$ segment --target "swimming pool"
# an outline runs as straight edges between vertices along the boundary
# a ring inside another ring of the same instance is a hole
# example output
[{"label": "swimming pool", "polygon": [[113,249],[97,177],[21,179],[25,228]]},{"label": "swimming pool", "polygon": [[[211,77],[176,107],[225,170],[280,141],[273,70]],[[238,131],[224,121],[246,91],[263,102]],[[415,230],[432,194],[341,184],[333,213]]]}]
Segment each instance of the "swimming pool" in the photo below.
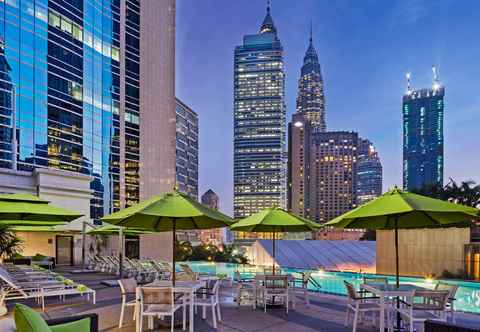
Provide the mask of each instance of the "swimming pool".
[{"label": "swimming pool", "polygon": [[[321,287],[321,289],[317,289],[309,282],[309,288],[316,291],[340,295],[345,295],[346,291],[343,282],[344,280],[352,283],[357,286],[361,283],[364,276],[369,276],[372,274],[365,274],[346,272],[313,271],[312,277]],[[456,280],[442,280],[442,282],[456,284],[459,286],[456,296],[455,309],[458,311],[462,311],[480,314],[480,283]],[[197,262],[187,262],[191,267],[193,271],[203,273],[225,274],[229,277],[233,277],[235,271],[239,271],[242,276],[252,276],[255,272],[262,271],[259,268],[246,265],[233,264],[229,263]],[[436,281],[429,281],[423,278],[405,277],[400,278],[401,283],[408,283],[427,288],[434,288]],[[293,274],[301,272],[306,270],[284,268],[284,272]],[[391,276],[386,276],[390,282],[394,283],[396,278]]]}]

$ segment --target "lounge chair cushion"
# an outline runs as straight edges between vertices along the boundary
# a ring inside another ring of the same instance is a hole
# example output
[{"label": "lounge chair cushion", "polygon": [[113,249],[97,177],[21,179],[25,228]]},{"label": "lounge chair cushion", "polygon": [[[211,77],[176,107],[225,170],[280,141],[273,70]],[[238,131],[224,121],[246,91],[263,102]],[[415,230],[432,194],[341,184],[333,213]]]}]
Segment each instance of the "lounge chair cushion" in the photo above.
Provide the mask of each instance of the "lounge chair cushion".
[{"label": "lounge chair cushion", "polygon": [[16,303],[14,311],[14,318],[17,332],[50,332],[52,331],[40,314],[35,311],[27,306]]},{"label": "lounge chair cushion", "polygon": [[51,331],[54,332],[89,332],[90,330],[90,318],[83,318],[83,319],[76,321],[57,325],[51,326],[50,327]]}]

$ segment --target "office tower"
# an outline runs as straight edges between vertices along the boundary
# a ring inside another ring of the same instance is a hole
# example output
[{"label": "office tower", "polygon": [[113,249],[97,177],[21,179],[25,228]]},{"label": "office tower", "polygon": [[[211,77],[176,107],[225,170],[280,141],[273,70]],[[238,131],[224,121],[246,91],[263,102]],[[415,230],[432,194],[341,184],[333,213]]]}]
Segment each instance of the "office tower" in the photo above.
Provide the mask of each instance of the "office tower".
[{"label": "office tower", "polygon": [[299,113],[292,114],[292,120],[289,124],[288,131],[288,171],[287,202],[287,209],[295,214],[302,216],[309,216],[309,199],[310,189],[309,184],[310,177],[309,173],[310,169],[310,141],[312,129],[310,122],[303,114]]},{"label": "office tower", "polygon": [[310,136],[314,131],[320,131],[322,132],[326,130],[325,112],[325,98],[323,88],[323,81],[318,56],[313,44],[312,27],[310,31],[309,45],[305,54],[298,84],[298,93],[296,103],[296,112],[292,115],[292,120],[289,124],[288,133],[289,136],[288,145],[287,205],[288,209],[296,214],[303,216],[307,215],[309,210],[309,172],[310,162],[309,158]]},{"label": "office tower", "polygon": [[[173,188],[175,175],[174,45],[175,0],[156,1],[122,0],[96,1],[33,0],[29,1],[0,1],[0,37],[4,43],[4,60],[9,66],[0,66],[2,79],[11,78],[11,95],[16,94],[15,103],[7,98],[0,100],[1,107],[11,110],[16,103],[16,120],[17,135],[1,135],[0,167],[29,171],[39,167],[59,169],[92,176],[92,195],[90,217],[96,219],[121,207],[128,206],[152,195]],[[11,128],[13,115],[10,111],[2,113]],[[17,136],[18,150],[12,149],[13,136]],[[11,158],[16,158],[16,168]]]},{"label": "office tower", "polygon": [[198,168],[199,146],[198,137],[199,133],[198,120],[198,114],[177,98],[176,99],[176,181],[179,190],[187,194],[193,198],[198,199]]},{"label": "office tower", "polygon": [[405,190],[410,190],[419,189],[426,185],[443,186],[443,167],[444,163],[443,150],[444,143],[443,130],[444,100],[445,89],[440,83],[436,69],[432,66],[433,72],[433,82],[432,87],[418,90],[411,89],[410,82],[410,74],[407,74],[407,78],[408,84],[406,93],[403,97],[403,105],[402,109],[403,117],[403,186]]},{"label": "office tower", "polygon": [[359,139],[359,145],[357,151],[356,182],[356,200],[358,206],[381,195],[382,191],[382,165],[378,153],[371,142],[366,139]]},{"label": "office tower", "polygon": [[305,117],[316,130],[326,131],[325,108],[325,102],[324,87],[320,64],[317,53],[313,45],[312,30],[310,32],[309,45],[303,60],[300,78],[298,84],[298,94],[296,102],[296,112],[305,116]]},{"label": "office tower", "polygon": [[[211,243],[215,245],[220,245],[227,242],[225,237],[226,233],[226,228],[217,228],[215,229],[208,229],[200,231],[200,239],[202,243]],[[212,189],[208,189],[201,197],[201,203],[213,209],[218,210],[220,209],[219,197]]]},{"label": "office tower", "polygon": [[[258,33],[244,36],[242,45],[235,47],[234,72],[234,218],[242,218],[269,207],[285,207],[286,176],[285,149],[286,132],[284,90],[283,48],[278,37],[277,32],[268,6],[267,13]],[[239,234],[240,239],[249,236],[245,234]]]},{"label": "office tower", "polygon": [[356,204],[355,193],[356,162],[358,142],[358,134],[354,132],[340,131],[334,131],[330,132],[317,132],[312,135],[310,147],[310,159],[309,206],[310,210],[305,216],[320,223],[326,222],[337,216],[354,208]]}]

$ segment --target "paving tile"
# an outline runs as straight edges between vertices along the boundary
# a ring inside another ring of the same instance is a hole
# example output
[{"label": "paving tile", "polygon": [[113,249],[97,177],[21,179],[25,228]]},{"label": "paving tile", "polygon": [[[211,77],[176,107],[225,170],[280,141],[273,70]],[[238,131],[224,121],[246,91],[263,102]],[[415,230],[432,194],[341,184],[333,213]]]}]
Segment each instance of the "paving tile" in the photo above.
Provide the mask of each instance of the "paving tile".
[{"label": "paving tile", "polygon": [[[226,286],[221,288],[222,314],[223,321],[218,323],[218,330],[213,329],[211,321],[210,311],[207,310],[207,319],[203,320],[200,313],[195,316],[195,332],[311,332],[315,331],[336,332],[351,332],[351,327],[343,327],[346,307],[346,297],[319,293],[312,295],[310,299],[311,304],[307,306],[301,297],[298,298],[296,310],[291,310],[287,316],[283,308],[277,309],[268,309],[265,314],[261,308],[253,310],[251,306],[237,306],[233,299],[234,289]],[[93,312],[99,314],[100,332],[135,332],[135,325],[132,319],[132,308],[126,308],[125,323],[123,329],[118,329],[118,323],[120,311],[120,291],[118,287],[109,287],[102,285],[101,281],[115,278],[110,275],[100,273],[82,274],[70,274],[68,269],[62,269],[60,273],[80,283],[85,284],[97,291],[97,304],[95,305],[77,296],[67,298],[65,302],[55,298],[47,298],[47,311],[43,313],[46,318],[55,318]],[[479,324],[480,315],[457,313],[457,320],[472,325]],[[375,328],[368,322],[359,326],[358,332],[376,332],[379,328]],[[20,301],[29,305],[40,312],[39,306],[33,300]],[[9,303],[10,318],[14,303]],[[160,329],[156,331],[169,331],[165,328]]]}]

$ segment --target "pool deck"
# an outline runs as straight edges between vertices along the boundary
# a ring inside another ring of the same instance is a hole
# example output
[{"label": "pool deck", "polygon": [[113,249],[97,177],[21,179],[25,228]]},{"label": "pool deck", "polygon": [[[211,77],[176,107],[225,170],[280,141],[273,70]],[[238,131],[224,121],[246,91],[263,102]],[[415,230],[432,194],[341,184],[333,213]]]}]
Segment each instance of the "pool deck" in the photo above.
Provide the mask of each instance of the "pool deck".
[{"label": "pool deck", "polygon": [[[217,331],[234,332],[280,332],[313,331],[346,332],[352,330],[351,326],[346,328],[344,324],[346,301],[346,297],[317,293],[313,294],[310,298],[310,306],[305,305],[301,297],[298,298],[296,310],[291,310],[287,316],[284,308],[274,309],[268,309],[266,314],[261,309],[253,310],[251,306],[237,306],[233,300],[234,289],[226,285],[221,288],[221,307],[223,320],[219,322]],[[99,314],[100,331],[112,331],[131,332],[135,331],[135,325],[132,319],[133,308],[126,308],[125,324],[122,329],[117,328],[120,311],[120,292],[118,287],[108,287],[101,284],[103,280],[113,279],[111,275],[100,273],[76,274],[70,274],[68,269],[63,269],[58,271],[67,277],[84,284],[97,291],[97,301],[96,305],[77,297],[69,298],[64,302],[53,299],[47,299],[47,308],[44,314],[47,319],[93,312]],[[215,331],[212,326],[210,313],[207,309],[207,320],[202,320],[200,314],[195,316],[195,331]],[[458,322],[468,326],[478,326],[480,322],[480,315],[460,313],[456,315]],[[358,332],[379,331],[368,322],[359,326]],[[26,303],[37,309],[39,307],[34,302],[30,301]],[[155,330],[168,331],[168,327]],[[9,313],[14,303],[9,303]]]}]

